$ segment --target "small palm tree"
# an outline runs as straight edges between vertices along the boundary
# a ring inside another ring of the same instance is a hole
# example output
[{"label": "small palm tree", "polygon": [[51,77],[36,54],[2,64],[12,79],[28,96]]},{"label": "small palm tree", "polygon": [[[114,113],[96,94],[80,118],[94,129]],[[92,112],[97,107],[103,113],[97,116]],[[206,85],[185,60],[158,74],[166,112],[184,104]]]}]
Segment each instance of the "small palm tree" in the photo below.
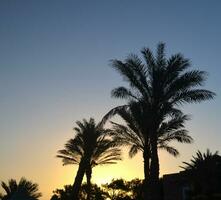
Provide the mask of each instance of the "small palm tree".
[{"label": "small palm tree", "polygon": [[9,183],[1,182],[2,189],[3,187],[4,191],[5,189],[6,195],[3,196],[2,200],[37,200],[42,196],[40,192],[38,192],[38,184],[32,182],[25,179],[26,178],[21,178],[18,184],[16,181],[17,180],[11,179],[7,182]]},{"label": "small palm tree", "polygon": [[187,70],[191,65],[189,60],[184,58],[181,54],[172,55],[168,60],[165,56],[165,45],[161,42],[157,47],[157,51],[155,55],[149,48],[144,48],[141,52],[143,56],[143,60],[136,55],[130,55],[125,61],[113,60],[112,63],[113,68],[117,70],[129,84],[129,88],[123,87],[119,87],[112,90],[112,96],[116,98],[121,98],[127,100],[129,105],[132,101],[142,106],[146,114],[144,119],[147,127],[146,134],[149,135],[151,149],[150,178],[150,194],[149,198],[155,200],[159,199],[159,169],[158,146],[158,131],[164,121],[173,116],[177,116],[181,111],[179,106],[185,103],[194,103],[204,101],[213,98],[215,94],[213,92],[200,88],[206,80],[206,73],[198,70]]},{"label": "small palm tree", "polygon": [[118,143],[110,137],[108,135],[110,131],[109,129],[104,129],[102,123],[96,124],[92,117],[89,121],[83,120],[83,122],[78,121],[75,123],[79,126],[74,128],[76,135],[74,139],[70,139],[65,145],[64,149],[58,151],[57,157],[62,158],[62,160],[64,165],[71,164],[75,164],[79,165],[79,167],[75,179],[73,187],[73,199],[78,199],[78,195],[84,174],[86,173],[88,189],[88,199],[90,199],[91,178],[92,174],[92,168],[98,165],[114,164],[121,159],[121,150],[117,147]]},{"label": "small palm tree", "polygon": [[213,162],[217,159],[215,158],[219,157],[218,155],[218,151],[217,151],[214,153],[213,153],[208,149],[207,148],[206,153],[202,153],[202,152],[198,150],[196,153],[196,156],[192,156],[192,158],[189,163],[187,162],[182,162],[186,165],[180,168],[182,168],[186,170],[199,170],[201,168],[205,168],[203,167],[209,168],[209,165],[213,164]]},{"label": "small palm tree", "polygon": [[184,169],[190,177],[190,179],[192,182],[194,191],[192,192],[195,196],[199,195],[203,195],[209,199],[213,199],[212,195],[217,194],[221,194],[220,180],[221,178],[221,156],[218,155],[218,151],[212,153],[209,149],[204,153],[198,150],[195,156],[192,156],[192,159],[188,162],[183,162],[184,166],[180,167]]}]

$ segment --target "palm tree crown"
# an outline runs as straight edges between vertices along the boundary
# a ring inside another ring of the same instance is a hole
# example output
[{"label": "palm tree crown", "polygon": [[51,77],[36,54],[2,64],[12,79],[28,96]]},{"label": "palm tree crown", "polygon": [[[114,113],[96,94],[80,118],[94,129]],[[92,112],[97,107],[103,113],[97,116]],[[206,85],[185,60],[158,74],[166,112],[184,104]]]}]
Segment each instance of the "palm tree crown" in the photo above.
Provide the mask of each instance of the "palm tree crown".
[{"label": "palm tree crown", "polygon": [[185,165],[181,168],[185,169],[185,173],[189,178],[189,180],[192,185],[193,192],[192,190],[193,195],[198,196],[196,195],[201,195],[205,196],[205,199],[214,199],[213,195],[215,194],[219,194],[221,191],[220,183],[221,175],[221,156],[218,155],[218,151],[212,153],[208,148],[205,154],[198,150],[195,156],[192,156],[192,159],[188,162],[183,162]]},{"label": "palm tree crown", "polygon": [[21,178],[18,184],[16,181],[17,180],[11,179],[8,181],[8,184],[4,182],[1,183],[2,188],[5,190],[6,194],[2,199],[5,200],[37,200],[42,196],[41,193],[38,192],[38,184],[32,182],[25,179],[26,178]]},{"label": "palm tree crown", "polygon": [[[149,136],[146,134],[145,121],[141,122],[146,118],[141,115],[145,114],[141,109],[139,110],[134,109],[135,106],[130,106],[129,108],[118,110],[117,112],[126,123],[126,125],[119,124],[111,121],[113,128],[113,136],[117,138],[118,142],[123,142],[121,143],[130,146],[129,153],[130,158],[134,157],[139,150],[143,152],[145,148],[150,148],[150,144],[148,140]],[[192,137],[188,135],[188,131],[184,127],[184,122],[189,119],[187,115],[180,114],[175,117],[163,122],[157,132],[158,138],[158,148],[166,150],[169,153],[174,156],[178,156],[179,152],[173,147],[169,146],[169,142],[174,141],[185,143],[190,143],[193,141]],[[148,141],[148,145],[144,142],[147,140]]]},{"label": "palm tree crown", "polygon": [[121,159],[121,150],[116,146],[117,142],[112,139],[113,138],[107,136],[107,132],[111,130],[101,128],[98,123],[96,126],[94,119],[91,118],[89,121],[83,120],[83,123],[79,121],[76,122],[78,126],[74,128],[76,135],[74,139],[70,139],[65,145],[64,149],[58,151],[57,157],[62,158],[63,163],[64,165],[71,164],[79,164],[83,157],[89,160],[91,167],[95,167],[97,165],[110,164],[114,164]]},{"label": "palm tree crown", "polygon": [[[139,150],[143,153],[144,163],[144,176],[146,180],[149,178],[151,152],[150,151],[150,140],[149,135],[146,134],[147,129],[145,121],[146,120],[145,115],[146,114],[143,110],[142,107],[137,104],[130,104],[130,107],[121,107],[117,109],[117,113],[124,121],[127,125],[118,124],[120,123],[111,122],[113,126],[113,137],[115,137],[117,141],[123,145],[126,145],[130,147],[129,151],[129,155],[131,158],[137,154]],[[178,150],[174,147],[168,144],[172,141],[176,141],[182,143],[190,143],[194,140],[188,135],[188,131],[184,127],[184,122],[189,119],[187,115],[180,114],[179,116],[173,117],[161,124],[160,128],[159,128],[157,133],[158,137],[157,141],[159,149],[164,149],[169,153],[174,156],[178,156],[179,154]]]},{"label": "palm tree crown", "polygon": [[182,168],[186,170],[200,170],[205,169],[209,170],[213,169],[213,171],[216,167],[216,165],[220,165],[218,166],[221,167],[221,158],[218,154],[218,151],[217,151],[213,153],[208,149],[207,149],[206,153],[203,153],[200,151],[199,150],[197,151],[195,156],[192,156],[192,160],[191,158],[190,162],[184,162],[182,163],[186,165],[181,167]]}]

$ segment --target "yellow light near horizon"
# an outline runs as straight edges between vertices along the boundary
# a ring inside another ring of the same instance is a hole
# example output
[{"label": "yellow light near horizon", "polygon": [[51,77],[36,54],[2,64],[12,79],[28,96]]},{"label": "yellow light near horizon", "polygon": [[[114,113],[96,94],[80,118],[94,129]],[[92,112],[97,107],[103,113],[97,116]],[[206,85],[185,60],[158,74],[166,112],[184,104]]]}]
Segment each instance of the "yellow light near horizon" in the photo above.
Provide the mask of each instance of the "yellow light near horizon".
[{"label": "yellow light near horizon", "polygon": [[[126,180],[130,180],[136,178],[144,179],[143,178],[143,162],[141,156],[138,154],[135,158],[131,159],[125,159],[121,161],[116,164],[108,165],[103,165],[94,167],[92,171],[92,183],[96,183],[98,185],[109,183],[114,179],[118,179],[122,178]],[[59,171],[57,174],[60,178],[59,186],[63,187],[64,185],[73,184],[78,168],[78,165],[70,165],[68,166],[61,166],[59,167]],[[84,176],[83,183],[84,181],[85,183],[86,179]],[[127,157],[127,154],[124,154],[125,158]]]},{"label": "yellow light near horizon", "polygon": [[113,180],[111,179],[118,179],[122,178],[126,180],[130,180],[136,178],[144,179],[143,178],[143,163],[141,158],[140,155],[138,155],[133,159],[126,159],[122,161],[117,164],[102,166],[98,166],[93,169],[92,182],[98,184],[98,185],[102,184],[109,183]]},{"label": "yellow light near horizon", "polygon": [[[125,150],[123,154],[124,159],[116,164],[110,165],[97,166],[93,168],[92,175],[92,183],[96,183],[98,185],[109,183],[114,179],[118,179],[122,178],[126,180],[131,180],[136,178],[143,179],[144,175],[143,168],[143,161],[142,154],[138,153],[133,159],[128,159],[128,152]],[[36,179],[34,174],[32,179],[37,182],[40,186],[40,190],[43,194],[41,200],[45,200],[49,199],[52,195],[52,191],[57,188],[62,189],[64,185],[73,184],[75,179],[76,174],[78,169],[78,165],[74,165],[62,166],[61,160],[52,158],[52,162],[51,166],[44,166],[45,168],[40,170],[39,174],[44,174],[45,179]],[[177,171],[177,166],[179,166],[179,162],[179,158],[174,158],[166,152],[160,152],[160,166],[161,176],[166,173],[173,173]],[[83,182],[86,182],[85,176]]]}]

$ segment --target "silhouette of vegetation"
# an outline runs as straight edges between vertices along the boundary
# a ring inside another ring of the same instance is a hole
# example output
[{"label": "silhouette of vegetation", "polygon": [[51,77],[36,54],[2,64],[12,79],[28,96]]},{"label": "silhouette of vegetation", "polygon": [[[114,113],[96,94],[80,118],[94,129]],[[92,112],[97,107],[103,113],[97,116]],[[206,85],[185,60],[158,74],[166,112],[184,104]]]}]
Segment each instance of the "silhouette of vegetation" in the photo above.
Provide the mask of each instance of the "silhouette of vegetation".
[{"label": "silhouette of vegetation", "polygon": [[189,163],[187,162],[182,162],[186,165],[180,168],[182,168],[186,170],[196,170],[203,169],[203,168],[207,169],[211,168],[211,164],[213,167],[217,164],[219,164],[219,162],[217,162],[217,158],[219,158],[218,151],[217,151],[214,153],[213,153],[208,149],[207,148],[206,153],[203,153],[198,150],[196,153],[196,156],[192,156],[192,158]]},{"label": "silhouette of vegetation", "polygon": [[[73,186],[71,185],[66,185],[65,184],[64,189],[55,189],[57,190],[53,191],[54,195],[51,198],[51,200],[69,200],[73,199],[71,197],[73,190]],[[96,200],[104,200],[108,197],[108,193],[103,190],[95,184],[92,184],[91,187],[91,199]],[[83,183],[79,192],[79,199],[84,200],[88,199],[87,198],[87,184],[85,183]]]},{"label": "silhouette of vegetation", "polygon": [[103,128],[103,124],[99,123],[98,122],[97,126],[94,120],[91,117],[89,121],[83,120],[83,122],[78,121],[75,123],[79,126],[74,128],[76,135],[74,139],[70,139],[65,145],[64,149],[58,151],[57,157],[62,158],[63,164],[66,165],[71,164],[75,164],[79,165],[79,167],[75,179],[73,187],[73,199],[78,199],[78,196],[83,178],[84,174],[86,174],[87,182],[87,199],[91,199],[91,184],[92,168],[98,165],[114,164],[121,159],[121,151],[118,147],[118,141],[114,140],[108,135],[111,130]]},{"label": "silhouette of vegetation", "polygon": [[25,179],[26,178],[21,178],[18,184],[16,181],[17,180],[11,179],[7,182],[9,183],[1,182],[2,189],[3,188],[6,193],[6,194],[1,197],[2,200],[37,200],[42,196],[40,192],[38,190],[38,184],[32,182]]},{"label": "silhouette of vegetation", "polygon": [[[145,123],[146,119],[146,114],[143,110],[142,107],[137,104],[131,104],[129,108],[124,107],[118,108],[117,113],[126,123],[126,125],[119,124],[114,122],[110,122],[113,124],[113,137],[115,137],[117,141],[122,143],[122,145],[127,145],[130,147],[129,152],[129,157],[134,157],[140,150],[143,154],[144,162],[144,175],[146,182],[149,178],[150,170],[150,142],[145,143],[146,137],[150,136],[146,134],[147,132],[147,124]],[[188,120],[188,116],[180,114],[173,117],[167,121],[163,123],[158,131],[157,130],[158,137],[157,141],[159,149],[163,149],[170,153],[170,154],[174,156],[178,156],[179,154],[178,150],[168,144],[168,143],[172,141],[176,141],[182,143],[192,143],[192,138],[188,135],[188,131],[184,129],[184,121]]]},{"label": "silhouette of vegetation", "polygon": [[104,187],[106,192],[107,191],[109,195],[109,199],[114,200],[133,200],[137,199],[142,200],[142,183],[143,181],[139,179],[134,179],[130,181],[126,181],[122,179],[118,179],[114,180],[114,178],[111,183],[102,185],[103,189]]},{"label": "silhouette of vegetation", "polygon": [[[135,200],[137,199],[142,200],[141,188],[142,186],[142,180],[138,179],[134,179],[130,181],[126,181],[122,179],[118,179],[114,180],[114,178],[111,183],[103,184],[103,185],[99,187],[98,185],[94,184],[91,185],[91,199],[96,200],[108,200],[106,199],[113,200]],[[72,199],[71,194],[72,196],[73,189],[72,185],[67,185],[62,189],[57,189],[53,192],[54,194],[51,198],[50,200],[70,200]],[[84,200],[88,199],[87,198],[87,183],[83,183],[79,192],[79,199]]]},{"label": "silhouette of vegetation", "polygon": [[187,162],[182,162],[185,164],[182,168],[186,170],[186,171],[189,175],[192,183],[193,189],[193,193],[192,195],[197,199],[209,199],[207,200],[216,199],[221,199],[221,187],[220,183],[221,177],[221,156],[219,156],[217,151],[213,154],[208,148],[205,154],[199,151],[197,151],[195,156],[193,156],[189,163]]},{"label": "silhouette of vegetation", "polygon": [[[91,199],[94,200],[106,200],[108,198],[108,194],[103,188],[98,186],[99,185],[93,184],[92,183],[91,192]],[[87,184],[83,184],[81,188],[80,197],[80,199],[85,200],[86,200],[87,196]]]},{"label": "silhouette of vegetation", "polygon": [[114,200],[117,199],[128,199],[129,197],[130,196],[126,193],[128,193],[129,189],[126,184],[126,182],[122,179],[118,179],[116,180],[112,180],[112,182],[108,184],[103,185],[103,186],[106,190],[107,192],[108,190],[109,198]]},{"label": "silhouette of vegetation", "polygon": [[[113,89],[111,93],[112,97],[125,99],[129,103],[125,106],[129,108],[131,104],[137,104],[142,107],[144,113],[146,118],[142,120],[146,123],[144,130],[146,130],[145,142],[144,146],[149,146],[145,144],[150,144],[150,152],[151,156],[150,169],[149,188],[148,192],[145,192],[145,198],[153,199],[155,200],[160,199],[159,193],[159,169],[158,146],[158,130],[162,127],[166,120],[182,115],[182,111],[180,109],[180,105],[187,103],[196,103],[214,98],[215,93],[198,87],[202,86],[206,79],[206,74],[204,71],[194,70],[187,70],[191,65],[189,60],[184,58],[181,54],[172,55],[168,60],[165,56],[165,45],[161,42],[157,47],[156,55],[148,48],[144,48],[141,52],[145,62],[136,55],[132,54],[124,61],[116,60],[118,59],[112,60],[112,65],[123,77],[125,81],[129,83],[130,88],[120,87]],[[106,118],[107,118],[119,109],[113,109],[107,114]],[[145,157],[144,159],[150,159]]]},{"label": "silhouette of vegetation", "polygon": [[71,198],[71,196],[73,192],[73,186],[71,185],[66,185],[65,184],[64,189],[57,189],[54,191],[52,192],[54,193],[52,197],[51,196],[51,200],[70,200]]}]

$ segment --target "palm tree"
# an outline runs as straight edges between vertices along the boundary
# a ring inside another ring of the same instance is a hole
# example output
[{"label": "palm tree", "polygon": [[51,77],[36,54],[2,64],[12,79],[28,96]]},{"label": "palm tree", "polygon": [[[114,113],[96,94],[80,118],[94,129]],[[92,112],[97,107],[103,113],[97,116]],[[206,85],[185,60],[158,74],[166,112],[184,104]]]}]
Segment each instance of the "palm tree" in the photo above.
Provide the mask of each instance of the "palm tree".
[{"label": "palm tree", "polygon": [[[146,134],[147,130],[146,123],[145,124],[146,118],[146,114],[142,108],[142,107],[137,104],[132,104],[128,107],[122,107],[117,110],[117,114],[123,119],[126,125],[119,124],[114,122],[110,122],[113,124],[113,137],[115,137],[117,141],[123,145],[126,145],[130,147],[129,152],[129,157],[132,158],[140,151],[142,152],[144,161],[144,170],[145,184],[149,178],[150,172],[150,157],[151,159],[150,150],[150,142],[149,135]],[[161,125],[157,132],[158,138],[157,142],[159,149],[163,149],[175,157],[179,155],[178,150],[168,144],[168,143],[172,141],[176,141],[182,143],[190,143],[194,140],[188,135],[188,131],[184,129],[184,122],[189,119],[187,115],[180,114],[179,116],[173,117],[167,121],[161,124]]]},{"label": "palm tree", "polygon": [[5,189],[6,195],[3,196],[2,200],[37,200],[42,196],[41,193],[38,192],[38,184],[32,182],[25,179],[26,178],[21,178],[18,184],[16,181],[17,180],[11,179],[7,182],[9,183],[1,182],[2,189],[3,187],[4,191]]},{"label": "palm tree", "polygon": [[176,116],[182,113],[179,106],[185,103],[194,103],[199,102],[213,98],[215,94],[211,91],[199,88],[198,86],[202,86],[206,79],[206,74],[204,71],[192,70],[187,71],[190,66],[190,61],[179,54],[172,55],[168,60],[165,56],[165,45],[161,42],[157,47],[156,57],[149,48],[144,48],[141,52],[145,62],[136,55],[132,54],[124,61],[121,61],[116,59],[111,62],[113,68],[117,70],[129,84],[130,88],[123,87],[119,87],[112,90],[112,97],[125,99],[129,102],[135,102],[143,107],[145,114],[145,121],[147,129],[145,134],[149,135],[151,157],[150,170],[150,199],[159,199],[159,186],[159,169],[158,146],[158,130],[164,122],[166,120],[172,116]]},{"label": "palm tree", "polygon": [[204,168],[204,166],[208,169],[210,164],[214,164],[218,161],[216,161],[217,157],[221,157],[218,155],[218,151],[217,151],[214,153],[213,153],[208,149],[207,148],[206,153],[202,153],[202,152],[198,150],[196,153],[196,156],[192,156],[192,158],[189,163],[187,162],[182,162],[186,165],[181,167],[182,168],[186,170],[199,170],[200,168]]},{"label": "palm tree", "polygon": [[64,149],[58,151],[57,157],[62,158],[63,163],[64,165],[71,164],[75,164],[79,165],[76,177],[74,182],[73,189],[73,199],[78,199],[78,195],[84,174],[86,173],[88,189],[88,199],[90,199],[91,178],[92,174],[92,168],[98,165],[110,164],[114,164],[121,159],[121,150],[117,146],[118,143],[107,135],[111,131],[108,129],[104,129],[101,123],[96,124],[92,117],[89,121],[83,120],[83,122],[78,121],[75,123],[79,126],[74,128],[76,135],[74,139],[70,139],[65,145]]},{"label": "palm tree", "polygon": [[192,156],[192,159],[188,162],[183,162],[184,164],[185,165],[180,168],[186,169],[185,170],[189,176],[191,181],[192,181],[194,191],[193,192],[194,195],[203,195],[207,197],[209,199],[213,199],[212,195],[217,194],[221,194],[220,180],[221,178],[221,156],[218,155],[218,150],[214,153],[212,153],[208,148],[205,154],[198,150],[195,156]]}]

